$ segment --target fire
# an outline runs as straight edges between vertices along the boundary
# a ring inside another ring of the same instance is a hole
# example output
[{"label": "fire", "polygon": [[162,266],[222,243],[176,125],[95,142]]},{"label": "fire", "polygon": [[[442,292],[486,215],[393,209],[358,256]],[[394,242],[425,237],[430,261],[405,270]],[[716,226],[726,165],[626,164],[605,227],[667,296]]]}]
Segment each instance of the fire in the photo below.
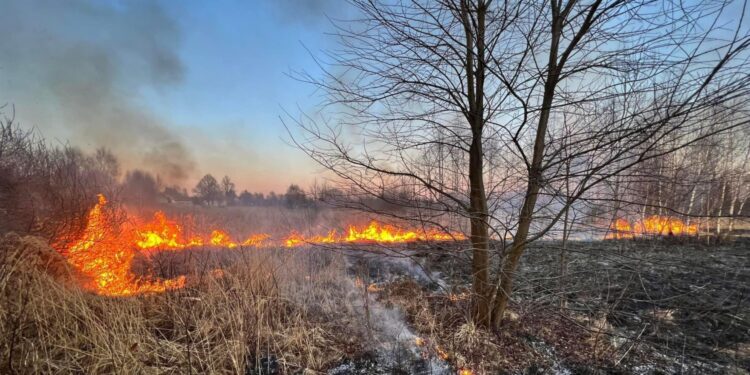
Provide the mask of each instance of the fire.
[{"label": "fire", "polygon": [[135,244],[142,249],[167,248],[183,248],[187,246],[181,239],[181,227],[173,221],[167,219],[163,212],[159,211],[154,214],[154,220],[150,223],[143,225],[140,230],[135,231],[140,239]]},{"label": "fire", "polygon": [[628,238],[632,238],[633,236],[632,228],[629,221],[620,218],[614,221],[611,226],[610,229],[612,232],[607,235],[608,238],[614,238],[619,239]]},{"label": "fire", "polygon": [[214,230],[211,234],[210,242],[212,246],[219,247],[233,248],[237,247],[237,243],[233,242],[230,237],[225,231],[219,230]]},{"label": "fire", "polygon": [[242,244],[243,246],[247,246],[258,247],[263,246],[266,240],[270,238],[270,235],[266,234],[253,234],[248,237]]},{"label": "fire", "polygon": [[[118,296],[123,296],[149,292],[159,292],[184,286],[185,280],[184,276],[174,279],[155,281],[140,280],[132,271],[131,266],[133,259],[136,254],[128,244],[131,240],[126,233],[113,233],[110,216],[104,209],[107,203],[106,198],[102,195],[98,195],[98,202],[89,213],[87,225],[79,240],[71,244],[65,253],[67,261],[90,280],[83,286],[99,294]],[[140,242],[137,238],[134,242]]]},{"label": "fire", "polygon": [[349,226],[344,242],[365,242],[388,243],[405,243],[419,241],[440,241],[462,239],[466,238],[462,234],[456,233],[446,233],[436,229],[418,231],[410,230],[404,230],[388,225],[382,225],[373,220],[367,227],[361,228],[354,226]]},{"label": "fire", "polygon": [[[441,241],[466,239],[463,234],[442,232],[436,229],[424,230],[405,230],[373,221],[366,227],[349,226],[348,230],[340,234],[334,229],[323,235],[306,236],[294,231],[280,240],[274,241],[268,233],[250,234],[245,241],[239,242],[232,239],[228,232],[216,228],[207,236],[186,237],[181,226],[160,211],[156,212],[151,221],[141,223],[131,218],[117,231],[112,219],[110,210],[105,209],[107,201],[103,195],[99,195],[97,204],[90,210],[86,228],[77,240],[59,251],[66,256],[68,262],[89,279],[83,287],[100,295],[125,296],[151,292],[158,292],[183,287],[186,281],[184,276],[165,280],[151,280],[137,276],[131,269],[134,258],[140,251],[146,254],[159,250],[181,250],[205,246],[224,248],[280,246],[290,248],[311,244],[362,243],[405,243],[419,241]],[[374,284],[367,287],[373,291],[380,289]]]},{"label": "fire", "polygon": [[316,243],[324,244],[329,243],[334,243],[339,242],[337,237],[337,233],[336,230],[330,230],[327,235],[323,236],[315,236],[309,240],[311,241],[309,242]]},{"label": "fire", "polygon": [[287,247],[293,247],[302,245],[306,242],[303,236],[296,232],[292,232],[284,241],[284,245]]},{"label": "fire", "polygon": [[292,232],[289,236],[284,239],[284,246],[289,247],[294,247],[306,244],[323,244],[356,243],[362,244],[367,243],[407,243],[421,241],[443,241],[462,240],[466,238],[462,233],[449,233],[443,232],[437,229],[421,230],[408,230],[400,229],[390,225],[381,224],[376,221],[372,221],[365,227],[358,227],[354,225],[350,225],[345,233],[340,235],[335,229],[330,231],[325,235],[317,235],[306,237],[297,232]]},{"label": "fire", "polygon": [[694,235],[698,233],[698,228],[696,224],[687,225],[682,220],[675,218],[655,215],[635,224],[634,229],[635,233],[643,233],[665,235]]},{"label": "fire", "polygon": [[[420,350],[425,358],[432,354],[436,355],[439,358],[444,361],[447,361],[450,357],[449,353],[445,350],[439,345],[427,345],[428,343],[424,338],[416,336],[414,340],[415,345],[419,348],[427,348]],[[434,349],[434,353],[431,349],[430,348]]]},{"label": "fire", "polygon": [[689,225],[677,218],[667,216],[653,215],[641,220],[639,220],[632,223],[625,219],[620,218],[614,221],[610,227],[611,233],[607,234],[606,238],[611,239],[622,239],[650,235],[664,236],[669,235],[673,236],[694,235],[698,234],[698,227],[695,223]]}]

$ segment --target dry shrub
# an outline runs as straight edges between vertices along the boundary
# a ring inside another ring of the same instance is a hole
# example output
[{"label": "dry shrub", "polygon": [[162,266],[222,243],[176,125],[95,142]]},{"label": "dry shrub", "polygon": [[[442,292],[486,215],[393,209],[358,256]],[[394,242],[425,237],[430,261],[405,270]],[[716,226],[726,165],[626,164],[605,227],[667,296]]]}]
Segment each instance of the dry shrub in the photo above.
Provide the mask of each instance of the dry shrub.
[{"label": "dry shrub", "polygon": [[188,275],[192,282],[186,288],[167,293],[125,298],[101,297],[63,284],[51,277],[37,261],[45,256],[35,256],[21,243],[32,241],[16,237],[3,239],[0,258],[0,292],[4,301],[0,304],[0,373],[260,373],[262,367],[273,367],[285,373],[303,370],[322,370],[358,350],[357,342],[363,342],[356,314],[346,303],[347,293],[342,260],[329,254],[318,254],[311,250],[295,252],[271,250],[238,252],[236,261],[222,272],[208,271]]}]

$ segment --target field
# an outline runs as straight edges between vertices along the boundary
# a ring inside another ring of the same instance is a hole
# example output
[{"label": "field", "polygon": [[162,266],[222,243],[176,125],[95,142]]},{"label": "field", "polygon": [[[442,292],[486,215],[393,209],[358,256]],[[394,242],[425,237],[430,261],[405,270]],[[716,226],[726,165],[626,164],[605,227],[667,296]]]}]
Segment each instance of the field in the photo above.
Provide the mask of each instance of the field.
[{"label": "field", "polygon": [[[74,272],[59,254],[39,239],[8,234],[3,238],[0,265],[0,291],[5,302],[0,307],[0,373],[234,373],[257,374],[292,373],[499,373],[741,373],[750,366],[750,262],[744,241],[718,247],[669,239],[568,242],[565,254],[566,276],[560,276],[560,241],[539,242],[530,249],[519,270],[517,289],[502,330],[492,332],[476,328],[470,318],[470,267],[468,242],[412,243],[405,245],[313,245],[290,248],[200,248],[138,256],[132,267],[137,274],[161,277],[188,276],[184,288],[130,297],[102,297],[81,289]],[[282,231],[304,223],[315,229],[347,217],[344,213],[259,209],[216,209],[201,212],[206,224],[235,223],[234,231],[256,226],[264,217],[278,224],[261,229]]]},{"label": "field", "polygon": [[0,10],[0,208],[0,374],[220,374],[275,375],[704,374],[750,375],[750,29],[748,0],[381,1],[377,0],[166,1],[6,0]]}]

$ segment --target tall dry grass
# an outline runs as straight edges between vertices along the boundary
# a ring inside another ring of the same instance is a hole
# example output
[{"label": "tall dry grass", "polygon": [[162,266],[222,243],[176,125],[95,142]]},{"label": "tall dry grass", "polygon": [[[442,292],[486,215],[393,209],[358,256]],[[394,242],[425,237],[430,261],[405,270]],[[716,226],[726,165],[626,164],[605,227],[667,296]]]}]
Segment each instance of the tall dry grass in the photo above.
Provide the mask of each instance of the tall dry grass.
[{"label": "tall dry grass", "polygon": [[57,253],[35,238],[6,235],[0,242],[0,373],[180,373],[230,373],[259,374],[277,370],[285,373],[303,371],[310,373],[323,370],[345,357],[355,355],[363,342],[361,314],[355,311],[350,280],[346,278],[344,261],[341,257],[324,251],[238,250],[233,253],[231,264],[216,272],[210,258],[202,262],[204,266],[193,270],[186,288],[166,293],[125,298],[112,298],[93,295],[78,288],[64,262]]}]

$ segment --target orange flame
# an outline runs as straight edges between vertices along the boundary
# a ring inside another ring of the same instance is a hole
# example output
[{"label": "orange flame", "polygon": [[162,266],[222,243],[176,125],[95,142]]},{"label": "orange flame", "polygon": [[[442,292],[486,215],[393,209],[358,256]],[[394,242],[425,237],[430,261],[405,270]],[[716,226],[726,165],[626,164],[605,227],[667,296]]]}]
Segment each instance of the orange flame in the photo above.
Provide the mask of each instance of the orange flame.
[{"label": "orange flame", "polygon": [[143,225],[141,229],[135,231],[140,239],[135,244],[142,249],[165,248],[182,248],[186,247],[181,238],[181,227],[173,221],[168,220],[163,212],[157,211],[154,215],[154,221]]},{"label": "orange flame", "polygon": [[131,270],[131,266],[135,253],[131,248],[121,245],[128,242],[127,233],[113,233],[109,216],[103,209],[108,202],[103,195],[98,195],[98,202],[89,213],[87,225],[80,239],[69,246],[65,253],[68,262],[83,274],[91,279],[83,286],[99,294],[118,296],[123,296],[149,292],[159,292],[184,286],[185,280],[184,276],[173,279],[158,281],[148,281],[140,280]]},{"label": "orange flame", "polygon": [[305,242],[305,238],[301,235],[298,233],[293,231],[284,241],[284,245],[287,247],[293,247],[303,245]]},{"label": "orange flame", "polygon": [[[67,257],[67,261],[82,273],[91,279],[84,287],[98,294],[116,296],[123,296],[151,292],[158,292],[185,286],[185,276],[174,279],[155,281],[144,280],[136,276],[130,268],[138,251],[179,250],[203,246],[207,246],[233,249],[241,246],[250,247],[281,246],[290,248],[308,244],[361,243],[404,243],[418,241],[441,241],[465,239],[461,233],[446,233],[436,229],[424,230],[404,230],[373,221],[366,227],[349,226],[347,233],[340,236],[336,230],[331,230],[325,235],[317,235],[306,237],[294,231],[280,241],[272,241],[271,236],[264,233],[252,234],[244,241],[240,243],[234,241],[225,230],[214,229],[208,237],[195,236],[189,239],[185,237],[181,226],[160,211],[156,212],[150,222],[131,225],[119,232],[115,231],[110,218],[104,208],[108,202],[103,195],[99,195],[99,201],[89,212],[87,225],[80,238],[61,252]],[[379,288],[371,285],[374,290]]]},{"label": "orange flame", "polygon": [[222,247],[233,248],[237,247],[237,243],[233,242],[230,237],[227,233],[221,230],[214,230],[211,234],[210,243],[216,247]]},{"label": "orange flame", "polygon": [[271,237],[267,234],[253,234],[248,237],[242,244],[244,246],[258,247],[263,246],[266,240],[270,238]]},{"label": "orange flame", "polygon": [[392,243],[407,243],[421,241],[441,241],[464,240],[466,237],[461,233],[447,233],[437,229],[419,230],[403,230],[390,225],[381,224],[376,221],[371,221],[367,227],[359,227],[350,225],[345,235],[339,235],[336,230],[331,230],[325,235],[317,235],[306,237],[295,231],[284,239],[284,246],[289,247],[294,247],[306,244],[325,244],[348,243],[381,243],[385,244]]},{"label": "orange flame", "polygon": [[388,225],[382,225],[373,220],[367,227],[361,228],[354,226],[349,227],[347,236],[344,239],[345,242],[366,242],[389,243],[405,243],[419,241],[440,241],[461,239],[465,239],[464,235],[457,233],[446,233],[436,229],[417,231],[411,230],[407,231]]},{"label": "orange flame", "polygon": [[673,236],[694,235],[698,234],[698,227],[695,223],[689,225],[677,218],[667,216],[653,215],[641,220],[636,221],[631,224],[628,220],[620,218],[614,221],[609,228],[611,232],[607,234],[606,238],[611,239],[624,239],[650,235],[665,236],[669,235]]}]

